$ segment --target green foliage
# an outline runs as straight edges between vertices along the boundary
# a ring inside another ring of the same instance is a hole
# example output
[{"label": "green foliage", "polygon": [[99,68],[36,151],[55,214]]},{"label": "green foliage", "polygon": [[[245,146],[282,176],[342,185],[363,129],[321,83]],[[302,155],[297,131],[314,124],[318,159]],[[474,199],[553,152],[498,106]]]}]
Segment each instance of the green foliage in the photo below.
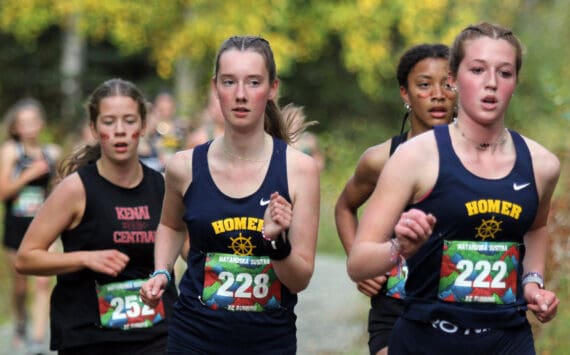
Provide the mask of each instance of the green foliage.
[{"label": "green foliage", "polygon": [[[570,74],[565,62],[569,49],[545,38],[564,38],[568,36],[567,15],[570,4],[562,0],[537,1],[523,0],[507,0],[499,2],[488,0],[431,0],[422,2],[369,0],[345,1],[260,0],[256,1],[184,0],[140,2],[133,0],[4,0],[0,6],[0,31],[10,34],[32,52],[41,49],[46,33],[65,30],[72,19],[78,19],[79,27],[89,44],[88,58],[98,57],[93,48],[113,46],[119,50],[116,60],[127,61],[145,58],[147,67],[161,79],[147,84],[155,89],[159,82],[170,83],[174,75],[174,64],[180,60],[189,60],[201,88],[211,74],[213,57],[221,41],[231,35],[245,33],[262,35],[270,40],[274,49],[280,75],[284,80],[282,96],[307,107],[310,116],[322,123],[317,130],[326,129],[340,117],[360,115],[375,118],[380,110],[382,117],[391,117],[398,113],[399,98],[394,86],[394,72],[400,55],[408,46],[424,42],[441,42],[449,44],[457,33],[467,25],[483,20],[500,23],[513,28],[529,50],[517,95],[525,99],[519,110],[513,109],[509,118],[515,127],[541,116],[554,116],[555,125],[565,126],[570,118],[568,106],[570,87],[564,79]],[[88,86],[97,81],[108,67],[108,62],[88,59]],[[58,67],[57,63],[49,65],[51,81],[59,82]],[[13,92],[2,85],[0,92]],[[189,102],[201,102],[196,97]],[[130,79],[142,80],[134,75]]]},{"label": "green foliage", "polygon": [[353,174],[357,160],[367,147],[383,142],[397,132],[395,128],[383,126],[380,122],[371,123],[363,119],[357,118],[337,123],[335,128],[319,135],[319,143],[326,155],[326,164],[321,176],[321,216],[319,230],[318,248],[319,252],[340,255],[345,255],[337,233],[334,218],[334,208],[336,201],[349,177]]}]

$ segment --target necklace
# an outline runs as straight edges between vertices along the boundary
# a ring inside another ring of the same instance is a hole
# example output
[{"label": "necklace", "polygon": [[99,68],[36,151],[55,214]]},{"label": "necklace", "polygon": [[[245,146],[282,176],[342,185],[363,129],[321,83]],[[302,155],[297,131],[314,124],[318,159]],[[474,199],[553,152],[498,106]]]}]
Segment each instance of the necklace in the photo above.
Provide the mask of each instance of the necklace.
[{"label": "necklace", "polygon": [[465,135],[461,129],[459,127],[457,118],[455,118],[454,121],[454,125],[460,133],[463,138],[475,144],[475,148],[478,150],[483,151],[487,150],[490,147],[495,147],[500,146],[505,144],[507,140],[507,134],[506,136],[507,129],[505,128],[501,133],[495,142],[478,142],[472,139]]},{"label": "necklace", "polygon": [[[231,158],[234,159],[251,162],[258,163],[264,163],[268,161],[270,159],[254,159],[243,157],[233,153],[227,149],[226,144],[222,141],[223,150],[226,155]],[[261,150],[262,152],[263,150],[263,146]]]}]

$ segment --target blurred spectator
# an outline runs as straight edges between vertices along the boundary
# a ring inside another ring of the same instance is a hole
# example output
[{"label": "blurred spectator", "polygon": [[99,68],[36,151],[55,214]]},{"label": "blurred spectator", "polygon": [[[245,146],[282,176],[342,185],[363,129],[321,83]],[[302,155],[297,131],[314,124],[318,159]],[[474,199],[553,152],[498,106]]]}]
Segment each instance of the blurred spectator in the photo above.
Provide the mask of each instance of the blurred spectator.
[{"label": "blurred spectator", "polygon": [[[47,328],[49,313],[50,279],[46,277],[35,277],[34,297],[31,312],[27,312],[28,277],[18,273],[15,269],[16,252],[32,219],[40,208],[47,196],[50,185],[56,175],[55,168],[61,154],[61,148],[55,144],[43,145],[40,141],[40,135],[45,125],[45,113],[42,105],[36,99],[26,98],[15,103],[5,114],[4,120],[9,136],[8,140],[0,147],[0,199],[5,205],[3,246],[8,258],[13,279],[12,293],[15,327],[13,346],[18,349],[28,345],[28,352],[35,353],[41,352]],[[27,337],[28,313],[32,317],[32,336],[29,343]]]},{"label": "blurred spectator", "polygon": [[320,171],[324,170],[325,162],[325,157],[318,143],[318,137],[305,129],[316,124],[316,121],[306,122],[306,116],[302,107],[288,105],[283,108],[283,113],[285,121],[289,124],[288,130],[294,134],[293,147],[313,157],[316,161]]},{"label": "blurred spectator", "polygon": [[224,118],[221,111],[220,105],[213,86],[211,86],[209,90],[209,96],[207,104],[200,116],[200,126],[195,129],[190,131],[186,140],[186,148],[189,149],[220,136],[224,134]]},{"label": "blurred spectator", "polygon": [[160,92],[155,98],[153,105],[153,119],[156,119],[156,127],[152,130],[147,129],[148,139],[155,143],[164,164],[176,151],[184,148],[186,136],[186,122],[176,116],[176,103],[172,94],[167,92]]},{"label": "blurred spectator", "polygon": [[145,134],[140,139],[138,148],[139,160],[147,166],[156,171],[163,172],[165,164],[164,157],[158,146],[159,136],[156,132],[158,121],[157,113],[151,108],[147,115]]}]

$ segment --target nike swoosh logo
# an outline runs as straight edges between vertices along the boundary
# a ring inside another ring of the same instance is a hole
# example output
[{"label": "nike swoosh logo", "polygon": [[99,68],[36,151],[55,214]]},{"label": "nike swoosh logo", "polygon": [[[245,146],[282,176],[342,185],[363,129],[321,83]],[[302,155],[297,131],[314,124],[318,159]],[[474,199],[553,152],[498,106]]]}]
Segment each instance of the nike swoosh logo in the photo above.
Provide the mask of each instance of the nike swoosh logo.
[{"label": "nike swoosh logo", "polygon": [[261,207],[262,206],[265,206],[269,204],[270,200],[264,200],[262,197],[259,203]]},{"label": "nike swoosh logo", "polygon": [[518,191],[523,189],[530,185],[530,183],[526,183],[522,184],[513,183],[513,189],[514,191]]}]

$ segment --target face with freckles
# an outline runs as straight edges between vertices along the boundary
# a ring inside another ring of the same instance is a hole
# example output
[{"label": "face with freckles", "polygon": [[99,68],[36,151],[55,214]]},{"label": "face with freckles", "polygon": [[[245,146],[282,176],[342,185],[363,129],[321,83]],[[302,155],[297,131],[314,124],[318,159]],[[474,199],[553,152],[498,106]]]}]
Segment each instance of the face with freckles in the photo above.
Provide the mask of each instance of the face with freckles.
[{"label": "face with freckles", "polygon": [[436,125],[448,124],[453,119],[453,108],[456,96],[448,83],[448,61],[443,58],[434,58],[428,57],[418,62],[409,73],[407,79],[408,88],[401,87],[400,92],[403,100],[411,106],[410,119],[413,125],[420,128],[419,131],[426,131]]},{"label": "face with freckles", "polygon": [[140,116],[137,102],[130,97],[117,95],[104,98],[100,101],[99,109],[99,113],[95,124],[91,123],[91,129],[94,136],[99,141],[101,148],[102,156],[114,161],[123,161],[127,160],[138,159],[137,153],[137,149],[140,137],[144,134],[145,125]]},{"label": "face with freckles", "polygon": [[221,54],[219,61],[219,67],[217,76],[213,79],[222,112],[227,124],[234,127],[263,126],[263,119],[267,102],[275,97],[278,87],[278,80],[270,82],[268,73],[263,56],[252,50],[241,51],[236,49],[230,49]]},{"label": "face with freckles", "polygon": [[483,124],[490,124],[503,119],[517,84],[516,61],[516,50],[510,43],[503,39],[493,39],[486,36],[464,42],[465,55],[458,68],[456,76],[451,78],[452,84],[456,86],[459,94],[459,113]]}]

